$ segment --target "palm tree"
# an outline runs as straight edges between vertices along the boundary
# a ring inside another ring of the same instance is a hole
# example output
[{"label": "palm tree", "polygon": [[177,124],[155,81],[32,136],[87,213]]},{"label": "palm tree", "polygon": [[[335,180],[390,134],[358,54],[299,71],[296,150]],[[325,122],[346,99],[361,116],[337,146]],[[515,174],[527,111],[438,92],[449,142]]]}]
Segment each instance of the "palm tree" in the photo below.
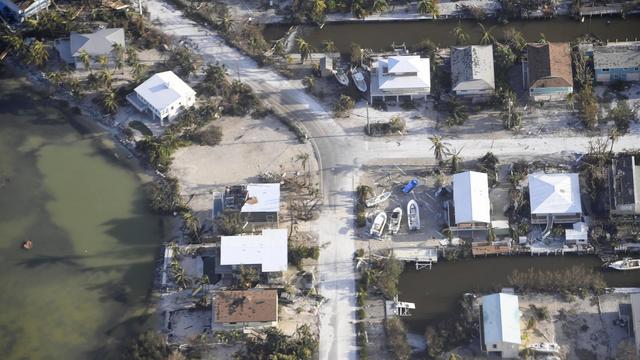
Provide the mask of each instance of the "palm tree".
[{"label": "palm tree", "polygon": [[299,37],[296,40],[298,48],[298,50],[300,54],[301,63],[305,63],[303,62],[310,56],[311,52],[311,47],[303,38]]},{"label": "palm tree", "polygon": [[68,82],[67,85],[71,93],[74,97],[79,98],[82,96],[81,87],[80,83],[78,79],[74,77],[71,77]]},{"label": "palm tree", "polygon": [[98,63],[103,67],[101,68],[106,69],[108,66],[109,60],[108,56],[104,55],[100,55],[98,58]]},{"label": "palm tree", "polygon": [[174,271],[173,275],[176,285],[181,288],[185,288],[189,286],[191,282],[184,270],[184,269],[180,268],[178,271]]},{"label": "palm tree", "polygon": [[24,41],[22,36],[14,34],[4,34],[0,39],[15,52],[20,53],[24,48]]},{"label": "palm tree", "polygon": [[386,0],[375,0],[372,6],[372,12],[378,12],[382,13],[383,12],[388,8],[388,4]]},{"label": "palm tree", "polygon": [[478,24],[481,29],[481,34],[482,34],[480,42],[482,45],[486,45],[491,44],[495,41],[495,39],[492,33],[495,26],[491,26],[491,27],[487,29],[483,24],[479,23]]},{"label": "palm tree", "polygon": [[453,30],[454,35],[456,38],[456,44],[459,45],[466,45],[469,41],[469,36],[464,30],[460,22]]},{"label": "palm tree", "polygon": [[432,15],[434,19],[438,17],[440,14],[440,9],[438,5],[438,0],[428,0],[427,7],[427,11],[432,14]]},{"label": "palm tree", "polygon": [[131,67],[130,72],[133,77],[135,82],[140,82],[145,75],[146,74],[147,66],[143,64],[139,63],[135,63],[134,66]]},{"label": "palm tree", "polygon": [[322,41],[322,48],[323,52],[328,53],[332,53],[337,52],[337,49],[334,42],[330,40],[326,40]]},{"label": "palm tree", "polygon": [[438,135],[434,135],[434,136],[429,138],[431,141],[432,145],[430,149],[433,150],[435,159],[438,163],[442,163],[444,155],[444,154],[448,152],[448,144],[442,141],[442,137]]},{"label": "palm tree", "polygon": [[90,56],[86,50],[81,50],[80,54],[79,52],[79,57],[84,66],[84,69],[89,71],[92,72],[91,67],[91,60]]},{"label": "palm tree", "polygon": [[118,107],[117,97],[114,91],[110,89],[109,89],[107,90],[106,90],[103,96],[103,105],[106,111],[110,113],[115,113]]},{"label": "palm tree", "polygon": [[450,161],[451,165],[452,173],[454,173],[458,172],[460,164],[462,161],[462,157],[460,156],[462,149],[456,150],[455,148],[451,148],[451,149],[447,151],[447,153],[450,157],[449,161]]},{"label": "palm tree", "polygon": [[47,61],[49,57],[49,55],[44,42],[38,40],[34,40],[31,45],[28,52],[27,57],[27,63],[33,64],[38,67],[42,67]]},{"label": "palm tree", "polygon": [[233,21],[231,17],[227,16],[224,16],[220,18],[218,25],[219,30],[220,30],[223,34],[229,32],[233,25]]},{"label": "palm tree", "polygon": [[[306,172],[307,170],[307,165],[310,157],[308,153],[300,153],[298,154],[297,154],[295,159],[301,163],[301,165],[303,172]],[[307,178],[311,177],[310,176],[310,175],[307,171]]]},{"label": "palm tree", "polygon": [[105,88],[109,88],[111,87],[112,79],[112,73],[110,72],[105,68],[98,74],[98,78],[99,80]]},{"label": "palm tree", "polygon": [[130,47],[126,49],[126,58],[127,56],[126,63],[130,66],[134,66],[139,63],[139,59],[138,56],[137,51],[134,47]]},{"label": "palm tree", "polygon": [[120,70],[123,68],[124,64],[124,49],[122,45],[117,43],[113,43],[114,62],[115,68],[116,68]]},{"label": "palm tree", "polygon": [[183,214],[183,218],[185,227],[189,233],[190,236],[198,243],[200,239],[200,234],[199,229],[200,227],[198,218],[190,211],[188,211]]},{"label": "palm tree", "polygon": [[420,14],[425,14],[429,13],[429,0],[419,0],[417,4],[417,7]]},{"label": "palm tree", "polygon": [[47,74],[47,78],[53,83],[58,86],[60,86],[64,83],[65,79],[65,75],[61,72],[51,72]]}]

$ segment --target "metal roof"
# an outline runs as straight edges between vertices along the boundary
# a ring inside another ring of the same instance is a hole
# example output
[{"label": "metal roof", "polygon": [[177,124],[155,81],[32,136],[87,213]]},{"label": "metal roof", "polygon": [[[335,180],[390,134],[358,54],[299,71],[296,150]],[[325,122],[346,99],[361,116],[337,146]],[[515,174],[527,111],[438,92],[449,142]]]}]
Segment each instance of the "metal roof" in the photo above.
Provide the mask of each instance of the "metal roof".
[{"label": "metal roof", "polygon": [[640,67],[640,46],[637,45],[633,46],[632,45],[624,46],[609,45],[605,46],[594,47],[593,54],[594,68],[598,69],[619,68],[631,68]]},{"label": "metal roof", "polygon": [[135,88],[135,92],[147,101],[151,106],[157,110],[163,110],[180,99],[196,95],[193,89],[171,71],[166,71],[161,73],[156,73],[139,86]]},{"label": "metal roof", "polygon": [[467,90],[478,90],[495,89],[493,51],[492,45],[473,45],[462,47],[451,47],[451,64],[452,90],[456,91]]},{"label": "metal roof", "polygon": [[402,89],[407,89],[430,88],[430,62],[429,58],[422,58],[416,55],[410,56],[394,56],[387,58],[382,58],[378,60],[377,70],[378,80],[378,88],[383,90]]},{"label": "metal roof", "polygon": [[125,34],[123,28],[108,28],[87,34],[71,33],[70,38],[70,53],[74,56],[79,56],[82,51],[86,51],[89,55],[93,56],[108,55],[113,51],[113,44],[119,44],[125,47]]},{"label": "metal roof", "polygon": [[464,223],[479,222],[486,223],[490,223],[490,204],[488,192],[488,179],[487,174],[478,172],[469,171],[453,175],[453,192],[455,212],[455,220],[457,224]]},{"label": "metal roof", "polygon": [[271,272],[286,271],[288,262],[287,256],[288,252],[287,245],[287,229],[264,229],[261,235],[253,235],[221,236],[221,254],[220,265],[261,265],[263,272]]},{"label": "metal roof", "polygon": [[278,212],[280,204],[280,183],[263,183],[261,184],[248,184],[246,188],[247,192],[247,199],[241,209],[241,212],[253,213],[258,212]]},{"label": "metal roof", "polygon": [[485,344],[508,343],[517,344],[521,344],[520,327],[520,313],[518,299],[516,295],[501,293],[497,293],[482,297],[483,330]]},{"label": "metal roof", "polygon": [[531,214],[561,214],[582,213],[579,184],[579,175],[576,173],[567,173],[551,174],[537,173],[528,175],[531,210]]}]

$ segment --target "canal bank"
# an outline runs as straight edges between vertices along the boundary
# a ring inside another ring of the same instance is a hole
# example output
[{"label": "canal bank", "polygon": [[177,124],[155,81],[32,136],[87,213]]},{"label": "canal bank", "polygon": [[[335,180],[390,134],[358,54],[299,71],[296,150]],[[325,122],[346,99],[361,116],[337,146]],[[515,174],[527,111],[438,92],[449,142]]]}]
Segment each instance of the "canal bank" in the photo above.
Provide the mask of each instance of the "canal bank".
[{"label": "canal bank", "polygon": [[423,270],[417,271],[409,263],[400,277],[399,292],[400,301],[412,302],[416,304],[416,309],[411,311],[412,315],[404,319],[411,332],[418,334],[423,334],[426,326],[449,316],[455,311],[464,293],[485,293],[499,290],[503,287],[509,286],[508,276],[515,270],[526,271],[531,268],[539,270],[552,271],[562,271],[578,265],[601,272],[608,287],[640,287],[640,277],[637,272],[617,272],[612,270],[604,269],[600,260],[594,256],[543,256],[539,257],[519,256],[503,256],[496,257],[469,259],[464,259],[453,262],[440,262],[433,266],[432,270]]},{"label": "canal bank", "polygon": [[[0,294],[0,304],[4,309],[0,316],[0,348],[4,359],[120,359],[118,348],[122,340],[130,337],[138,330],[154,324],[149,307],[156,258],[163,234],[163,220],[147,211],[147,203],[139,178],[121,162],[126,157],[110,139],[110,134],[93,132],[91,123],[42,92],[37,91],[27,82],[4,71],[0,77],[0,235],[0,285],[4,291]],[[23,251],[19,245],[26,239],[33,240],[33,250]]]},{"label": "canal bank", "polygon": [[[338,50],[343,53],[348,53],[352,43],[358,43],[361,47],[375,50],[389,50],[392,43],[412,46],[425,39],[429,39],[442,48],[456,44],[453,29],[460,24],[464,30],[470,37],[470,43],[479,43],[482,33],[482,29],[478,22],[473,20],[443,20],[433,21],[426,21],[362,23],[332,23],[320,28],[316,26],[300,26],[297,34],[317,50],[323,49],[322,42],[328,40],[333,41]],[[523,20],[513,21],[506,24],[493,23],[488,21],[483,24],[499,41],[503,36],[504,32],[510,29],[519,30],[527,41],[539,41],[543,35],[547,41],[571,41],[586,34],[592,34],[602,40],[617,41],[640,39],[640,16],[630,16],[624,20],[618,17],[608,17],[588,18],[582,23],[570,18],[557,18],[545,20]],[[283,36],[291,26],[288,25],[267,25],[263,32],[266,40],[276,40]]]}]

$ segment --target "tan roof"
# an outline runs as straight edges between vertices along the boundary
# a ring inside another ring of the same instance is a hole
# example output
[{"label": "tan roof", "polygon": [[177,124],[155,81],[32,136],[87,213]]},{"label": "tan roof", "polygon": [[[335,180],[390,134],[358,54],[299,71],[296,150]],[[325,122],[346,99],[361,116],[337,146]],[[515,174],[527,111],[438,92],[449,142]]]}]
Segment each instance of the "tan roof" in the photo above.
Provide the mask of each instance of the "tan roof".
[{"label": "tan roof", "polygon": [[529,87],[573,87],[573,82],[570,47],[568,43],[549,43],[545,44],[533,43],[527,44],[528,62]]},{"label": "tan roof", "polygon": [[218,323],[247,322],[271,322],[277,320],[278,310],[277,290],[246,290],[244,291],[218,291],[214,296],[213,305],[214,317],[214,321]]}]

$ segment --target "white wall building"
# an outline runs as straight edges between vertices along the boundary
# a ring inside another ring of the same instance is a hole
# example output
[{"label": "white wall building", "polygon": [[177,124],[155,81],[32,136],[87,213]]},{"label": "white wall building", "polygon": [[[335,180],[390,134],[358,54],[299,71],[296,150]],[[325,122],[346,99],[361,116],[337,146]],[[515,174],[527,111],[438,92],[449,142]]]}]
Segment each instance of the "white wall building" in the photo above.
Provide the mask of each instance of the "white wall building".
[{"label": "white wall building", "polygon": [[127,100],[140,111],[144,112],[148,111],[152,113],[154,119],[158,118],[163,126],[165,120],[172,120],[184,110],[194,105],[196,92],[171,71],[164,72],[155,74],[140,85],[135,88],[134,92],[127,96]]},{"label": "white wall building", "polygon": [[486,229],[491,222],[490,217],[490,202],[488,192],[488,178],[487,174],[473,171],[467,171],[453,175],[453,203],[454,207],[453,218],[451,216],[451,211],[448,212],[449,216],[448,221],[451,227],[455,224],[458,231],[465,230],[471,230],[480,228]]},{"label": "white wall building", "polygon": [[521,314],[519,309],[518,296],[504,293],[497,293],[481,297],[482,309],[482,341],[483,350],[489,353],[499,354],[503,358],[518,358],[521,341],[520,328],[520,320]]},{"label": "white wall building", "polygon": [[429,58],[422,58],[417,55],[401,55],[384,58],[380,58],[373,66],[374,68],[371,73],[370,86],[370,102],[378,100],[407,101],[417,99],[425,99],[430,93],[430,62]]},{"label": "white wall building", "polygon": [[537,173],[528,175],[531,211],[531,219],[533,224],[544,224],[548,222],[548,218],[552,218],[553,223],[575,223],[581,220],[582,213],[579,183],[579,175],[576,173],[561,173],[553,174]]},{"label": "white wall building", "polygon": [[286,271],[288,263],[287,229],[264,229],[261,235],[253,235],[221,236],[221,252],[220,265],[261,265],[261,272],[279,272]]}]

